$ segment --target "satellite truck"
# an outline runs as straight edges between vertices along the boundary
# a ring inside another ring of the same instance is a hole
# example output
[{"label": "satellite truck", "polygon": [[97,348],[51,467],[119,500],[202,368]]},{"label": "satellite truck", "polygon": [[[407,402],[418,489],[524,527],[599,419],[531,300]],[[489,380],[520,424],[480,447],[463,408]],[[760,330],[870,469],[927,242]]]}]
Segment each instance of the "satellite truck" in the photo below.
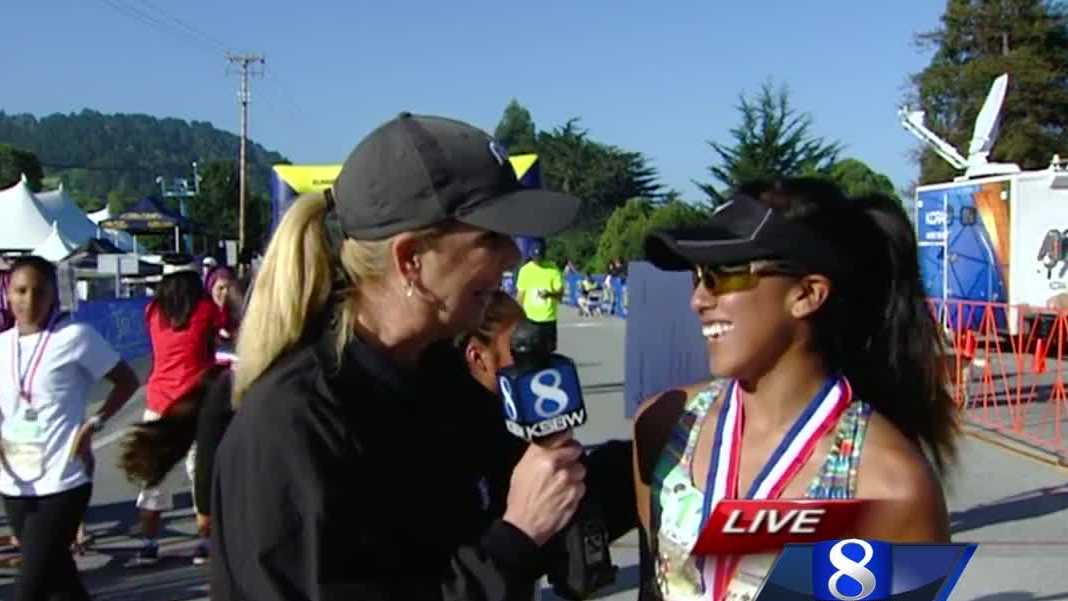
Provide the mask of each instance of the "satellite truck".
[{"label": "satellite truck", "polygon": [[[996,138],[1009,79],[1007,72],[996,78],[975,123],[967,158],[924,126],[924,112],[900,108],[901,124],[962,174],[951,181],[919,186],[914,197],[915,222],[921,273],[928,297],[938,302],[939,318],[946,329],[977,329],[982,318],[981,303],[1008,305],[1007,311],[996,311],[998,334],[1017,336],[1022,325],[1024,335],[1048,337],[1054,318],[1046,309],[1056,307],[1068,309],[1068,174],[1065,163],[1055,154],[1046,170],[1023,171],[1016,164],[987,162]],[[959,301],[971,301],[962,309],[959,317],[952,308]]]}]

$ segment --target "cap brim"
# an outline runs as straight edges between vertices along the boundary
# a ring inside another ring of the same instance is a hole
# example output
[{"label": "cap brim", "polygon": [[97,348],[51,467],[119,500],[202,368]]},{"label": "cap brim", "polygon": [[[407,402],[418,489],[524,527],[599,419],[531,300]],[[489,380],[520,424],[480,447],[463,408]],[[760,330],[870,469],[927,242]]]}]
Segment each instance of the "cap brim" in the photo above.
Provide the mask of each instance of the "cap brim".
[{"label": "cap brim", "polygon": [[749,239],[738,239],[735,234],[715,226],[695,227],[663,230],[651,233],[644,242],[644,252],[647,260],[659,269],[669,271],[681,271],[693,269],[694,265],[733,265],[761,259],[773,258],[777,253]]},{"label": "cap brim", "polygon": [[582,202],[574,197],[566,194],[539,189],[521,189],[500,196],[481,204],[469,211],[456,217],[458,221],[498,233],[514,236],[544,237],[553,235],[566,229],[574,222]]}]

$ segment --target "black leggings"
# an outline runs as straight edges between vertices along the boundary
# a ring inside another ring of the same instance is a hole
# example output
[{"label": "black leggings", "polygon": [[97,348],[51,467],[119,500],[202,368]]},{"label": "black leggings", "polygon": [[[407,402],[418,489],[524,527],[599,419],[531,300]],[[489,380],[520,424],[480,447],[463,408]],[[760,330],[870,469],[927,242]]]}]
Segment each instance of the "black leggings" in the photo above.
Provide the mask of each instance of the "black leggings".
[{"label": "black leggings", "polygon": [[5,510],[19,542],[22,562],[15,588],[14,601],[89,601],[89,596],[81,581],[70,548],[89,503],[93,484],[88,483],[74,489],[51,495],[28,497],[4,497]]}]

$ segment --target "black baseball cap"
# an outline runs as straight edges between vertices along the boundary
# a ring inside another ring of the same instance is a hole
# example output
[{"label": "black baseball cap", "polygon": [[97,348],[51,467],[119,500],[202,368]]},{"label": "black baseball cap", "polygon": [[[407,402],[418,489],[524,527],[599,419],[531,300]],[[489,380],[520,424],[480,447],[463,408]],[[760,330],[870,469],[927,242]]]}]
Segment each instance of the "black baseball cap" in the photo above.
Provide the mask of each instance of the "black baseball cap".
[{"label": "black baseball cap", "polygon": [[567,228],[577,215],[581,202],[573,196],[546,190],[522,188],[519,183],[505,148],[484,131],[463,122],[438,116],[415,115],[405,112],[377,128],[360,142],[347,158],[331,190],[339,223],[347,237],[364,240],[379,240],[402,232],[430,226],[449,219],[511,236],[548,236]]},{"label": "black baseball cap", "polygon": [[693,269],[695,265],[727,266],[738,265],[757,260],[785,260],[815,272],[831,274],[839,272],[844,263],[841,254],[817,232],[799,222],[785,219],[779,211],[748,196],[739,194],[717,208],[704,225],[652,232],[643,242],[646,259],[662,270],[680,271]]}]

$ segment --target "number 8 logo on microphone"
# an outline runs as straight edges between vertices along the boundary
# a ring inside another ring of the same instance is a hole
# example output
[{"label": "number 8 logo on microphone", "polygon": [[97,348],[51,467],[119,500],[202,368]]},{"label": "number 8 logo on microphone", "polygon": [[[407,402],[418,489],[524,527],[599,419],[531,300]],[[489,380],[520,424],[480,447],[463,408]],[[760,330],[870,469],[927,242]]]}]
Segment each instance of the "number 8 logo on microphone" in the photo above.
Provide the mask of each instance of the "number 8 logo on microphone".
[{"label": "number 8 logo on microphone", "polygon": [[518,410],[513,397],[511,384],[508,378],[503,376],[499,378],[499,384],[503,399],[505,411],[508,419],[514,421],[518,419]]},{"label": "number 8 logo on microphone", "polygon": [[[537,397],[534,404],[534,410],[539,418],[546,419],[554,417],[562,413],[567,408],[570,399],[567,394],[560,386],[563,378],[560,372],[555,369],[546,369],[534,375],[530,384],[531,392]],[[544,382],[547,377],[551,383]]]}]

